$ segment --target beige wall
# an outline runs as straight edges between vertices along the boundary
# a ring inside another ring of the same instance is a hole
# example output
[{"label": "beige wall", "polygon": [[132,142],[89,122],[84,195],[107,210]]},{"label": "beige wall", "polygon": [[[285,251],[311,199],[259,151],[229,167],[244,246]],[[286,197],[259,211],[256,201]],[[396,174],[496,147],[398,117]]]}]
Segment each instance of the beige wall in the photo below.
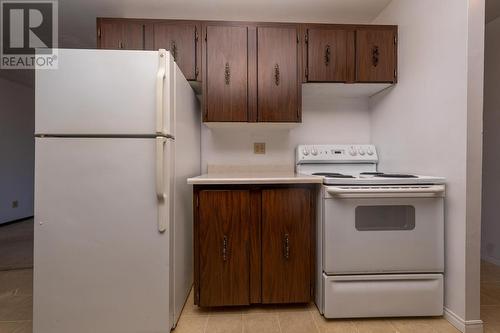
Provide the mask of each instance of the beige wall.
[{"label": "beige wall", "polygon": [[[270,164],[287,165],[292,169],[294,165],[295,149],[298,144],[361,143],[370,143],[370,114],[368,108],[368,100],[360,98],[332,98],[328,92],[322,93],[303,85],[303,100],[302,123],[289,130],[282,130],[264,125],[255,125],[250,128],[242,128],[238,126],[232,129],[210,129],[202,124],[202,170],[206,171],[207,164],[228,164],[237,165],[260,164]],[[266,142],[266,155],[258,155],[253,153],[253,142]]]},{"label": "beige wall", "polygon": [[451,0],[435,1],[429,0],[415,1],[393,0],[374,22],[399,25],[399,82],[392,92],[372,100],[372,142],[378,146],[381,162],[380,166],[383,170],[415,172],[447,177],[447,195],[445,211],[445,305],[448,318],[463,330],[468,323],[468,331],[481,329],[479,320],[479,243],[478,232],[480,225],[481,127],[482,54],[481,31],[484,21],[484,1]]},{"label": "beige wall", "polygon": [[485,72],[484,109],[484,141],[483,174],[483,206],[482,210],[483,214],[482,225],[482,258],[496,264],[500,265],[500,213],[499,209],[500,187],[500,179],[497,174],[500,170],[500,95],[498,87],[500,80],[500,17],[486,24]]}]

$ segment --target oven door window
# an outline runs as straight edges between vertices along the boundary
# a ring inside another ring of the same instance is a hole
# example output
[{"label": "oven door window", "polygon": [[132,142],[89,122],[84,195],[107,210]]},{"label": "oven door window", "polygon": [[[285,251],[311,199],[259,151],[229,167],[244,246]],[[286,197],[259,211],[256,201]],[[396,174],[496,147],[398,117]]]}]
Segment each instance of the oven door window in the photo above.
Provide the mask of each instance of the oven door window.
[{"label": "oven door window", "polygon": [[413,230],[415,227],[415,207],[408,205],[390,205],[384,206],[378,205],[376,206],[357,206],[355,209],[355,228],[359,231],[377,231],[400,230]]}]

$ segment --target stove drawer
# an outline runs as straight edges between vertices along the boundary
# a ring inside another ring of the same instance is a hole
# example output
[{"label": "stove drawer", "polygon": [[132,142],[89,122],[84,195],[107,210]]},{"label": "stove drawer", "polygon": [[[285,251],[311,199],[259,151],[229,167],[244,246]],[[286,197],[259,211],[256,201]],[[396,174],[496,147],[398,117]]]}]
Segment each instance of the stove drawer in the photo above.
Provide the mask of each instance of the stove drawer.
[{"label": "stove drawer", "polygon": [[324,199],[323,225],[322,235],[323,249],[323,270],[326,274],[333,275],[393,273],[442,273],[444,269],[444,200],[441,196],[434,198],[330,198]]},{"label": "stove drawer", "polygon": [[443,274],[398,274],[396,275],[365,275],[343,276],[331,276],[323,275],[324,299],[324,317],[329,318],[382,317],[417,316],[439,316],[443,314]]}]

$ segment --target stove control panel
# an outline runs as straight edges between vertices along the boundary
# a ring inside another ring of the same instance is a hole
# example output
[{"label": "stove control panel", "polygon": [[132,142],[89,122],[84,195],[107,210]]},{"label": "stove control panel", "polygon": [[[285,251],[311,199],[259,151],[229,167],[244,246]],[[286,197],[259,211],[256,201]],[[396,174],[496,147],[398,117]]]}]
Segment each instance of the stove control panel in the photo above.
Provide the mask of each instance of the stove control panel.
[{"label": "stove control panel", "polygon": [[374,145],[366,145],[354,144],[352,145],[298,145],[296,152],[296,160],[297,164],[306,163],[377,163],[378,161],[377,151]]}]

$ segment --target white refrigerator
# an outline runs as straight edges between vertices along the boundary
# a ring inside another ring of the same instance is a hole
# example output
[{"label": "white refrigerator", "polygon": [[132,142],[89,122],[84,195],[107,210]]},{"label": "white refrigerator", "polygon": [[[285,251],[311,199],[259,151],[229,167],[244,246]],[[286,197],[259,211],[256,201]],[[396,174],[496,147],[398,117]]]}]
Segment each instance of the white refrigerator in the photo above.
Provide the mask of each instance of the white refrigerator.
[{"label": "white refrigerator", "polygon": [[34,308],[33,323],[34,333],[109,333],[168,332],[175,326],[192,285],[193,277],[192,234],[192,190],[186,182],[187,178],[200,174],[200,118],[199,105],[194,92],[167,51],[128,51],[59,49],[57,70],[36,69],[36,116],[34,281]]}]

